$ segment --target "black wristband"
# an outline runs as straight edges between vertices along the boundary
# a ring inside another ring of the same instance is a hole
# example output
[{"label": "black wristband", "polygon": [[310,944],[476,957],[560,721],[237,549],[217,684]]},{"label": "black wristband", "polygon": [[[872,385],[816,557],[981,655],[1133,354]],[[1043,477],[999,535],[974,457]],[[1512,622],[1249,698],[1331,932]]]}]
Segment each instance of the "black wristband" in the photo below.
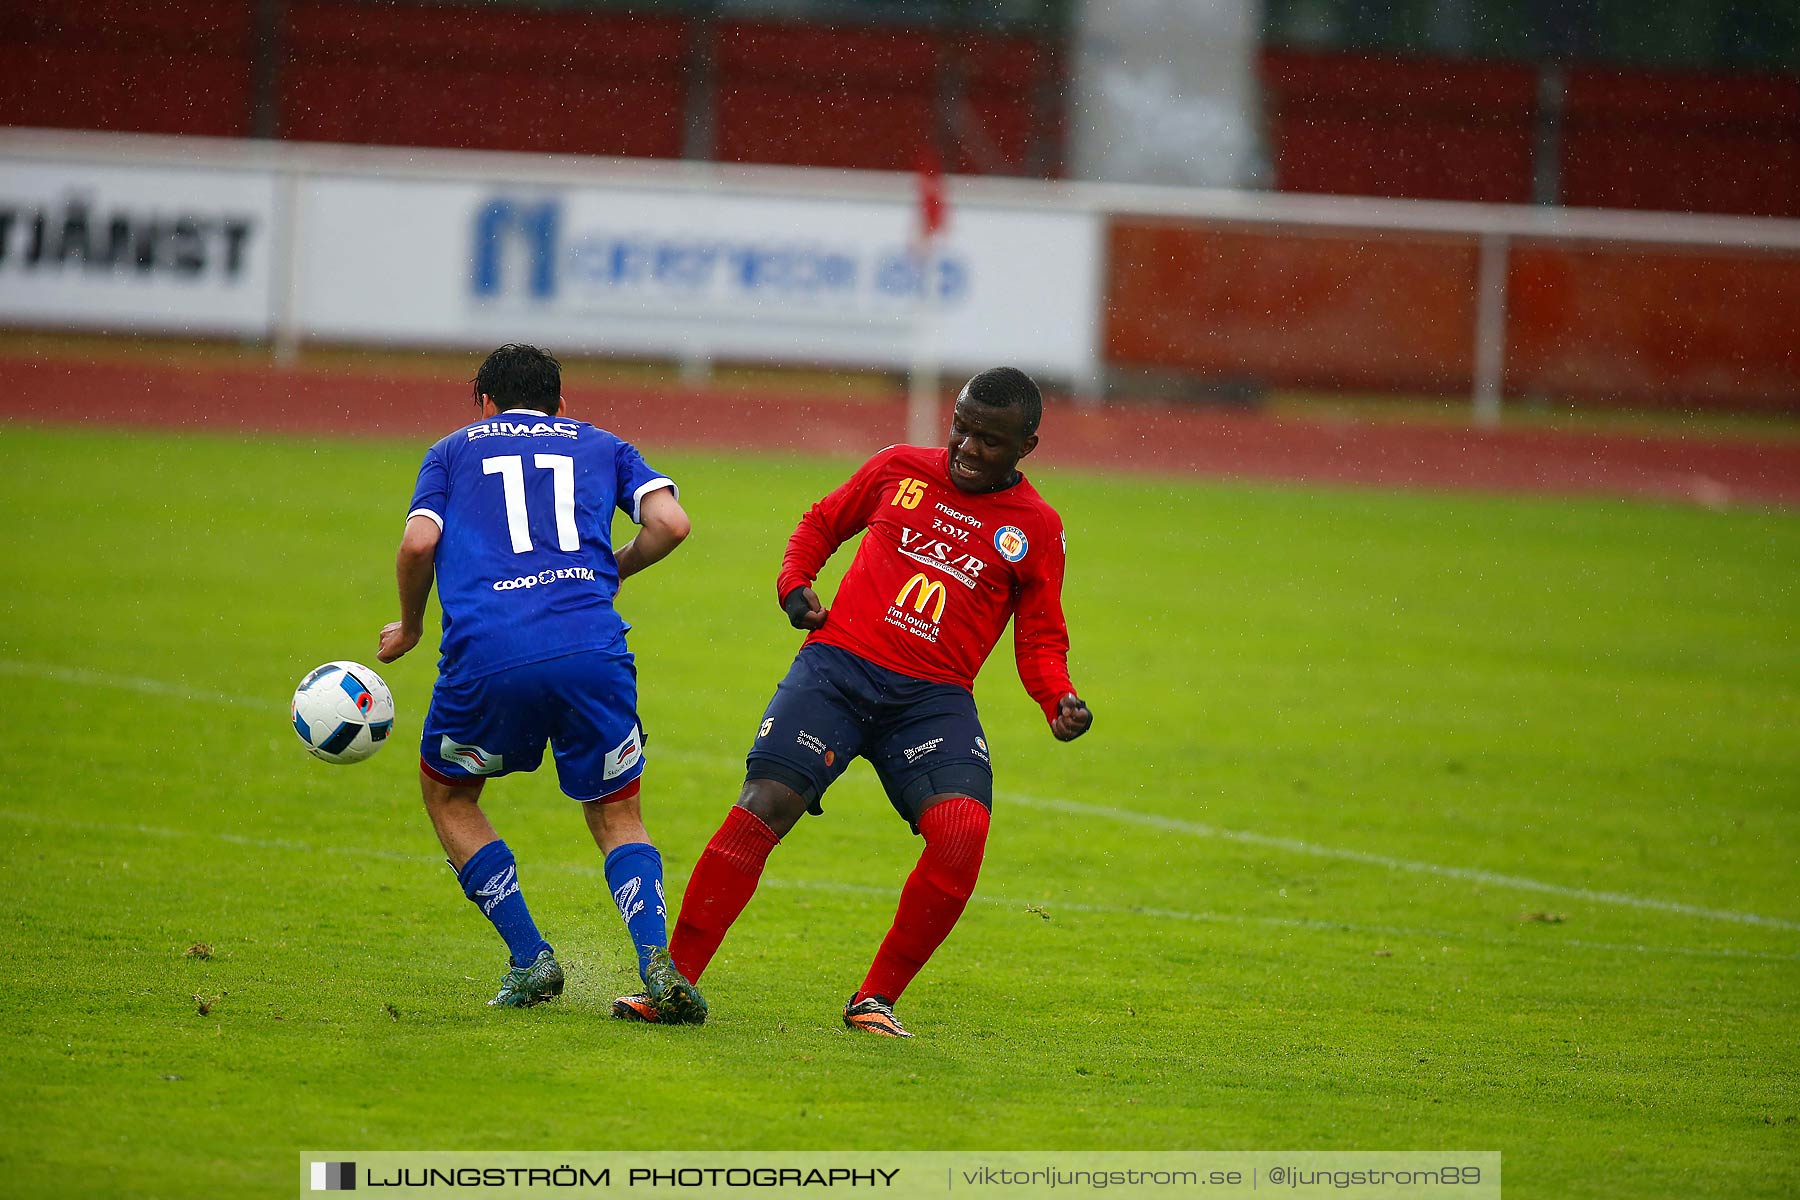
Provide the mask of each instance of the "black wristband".
[{"label": "black wristband", "polygon": [[791,590],[782,601],[782,607],[787,615],[791,625],[798,629],[804,628],[803,619],[811,609],[805,597],[806,587],[802,585]]}]

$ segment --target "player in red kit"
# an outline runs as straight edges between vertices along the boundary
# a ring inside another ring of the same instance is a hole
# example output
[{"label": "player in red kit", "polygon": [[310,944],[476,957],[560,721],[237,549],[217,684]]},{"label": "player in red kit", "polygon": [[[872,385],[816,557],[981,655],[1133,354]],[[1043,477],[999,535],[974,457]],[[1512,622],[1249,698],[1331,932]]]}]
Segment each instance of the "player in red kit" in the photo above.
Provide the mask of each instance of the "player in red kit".
[{"label": "player in red kit", "polygon": [[[763,717],[747,761],[747,779],[734,806],[694,867],[671,942],[671,956],[687,979],[696,982],[755,890],[768,856],[805,813],[822,814],[820,798],[857,755],[869,759],[895,808],[925,840],[925,849],[903,888],[893,925],[842,1017],[850,1028],[907,1038],[892,1005],[953,928],[974,889],[987,840],[993,789],[989,753],[970,689],[1010,618],[1020,679],[1060,741],[1086,733],[1093,717],[1068,677],[1068,634],[1061,606],[1065,542],[1061,519],[1015,468],[1037,446],[1042,404],[1037,387],[1022,371],[1000,367],[973,377],[958,396],[947,450],[897,446],[882,451],[806,513],[788,544],[777,586],[782,605],[794,627],[811,631]],[[811,587],[820,569],[841,544],[867,530],[829,611]],[[655,1021],[657,1008],[641,995],[615,1001],[614,1016]]]}]

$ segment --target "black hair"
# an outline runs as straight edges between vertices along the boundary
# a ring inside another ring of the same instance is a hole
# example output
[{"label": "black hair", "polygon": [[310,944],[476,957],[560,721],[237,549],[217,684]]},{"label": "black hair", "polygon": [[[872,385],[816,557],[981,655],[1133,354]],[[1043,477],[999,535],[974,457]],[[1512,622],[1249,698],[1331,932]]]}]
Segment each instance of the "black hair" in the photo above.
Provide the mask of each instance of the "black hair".
[{"label": "black hair", "polygon": [[1042,396],[1035,382],[1022,371],[1011,367],[997,367],[982,372],[970,379],[960,394],[977,403],[994,408],[1020,408],[1024,419],[1020,437],[1029,437],[1037,431],[1042,417]]},{"label": "black hair", "polygon": [[484,360],[472,381],[473,396],[479,404],[483,395],[491,396],[499,410],[522,407],[534,409],[552,415],[558,412],[561,402],[561,364],[548,352],[528,344],[507,344],[496,349]]}]

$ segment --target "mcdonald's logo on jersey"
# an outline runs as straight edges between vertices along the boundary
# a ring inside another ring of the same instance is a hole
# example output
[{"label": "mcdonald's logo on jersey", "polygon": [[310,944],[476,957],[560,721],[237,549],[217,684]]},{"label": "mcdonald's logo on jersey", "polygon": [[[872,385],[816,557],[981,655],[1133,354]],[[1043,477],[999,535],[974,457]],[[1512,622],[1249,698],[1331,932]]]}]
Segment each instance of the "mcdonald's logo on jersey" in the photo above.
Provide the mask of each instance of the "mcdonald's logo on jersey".
[{"label": "mcdonald's logo on jersey", "polygon": [[903,607],[910,602],[917,613],[923,615],[929,605],[933,607],[931,620],[941,622],[946,601],[945,587],[942,582],[929,580],[923,573],[916,573],[906,582],[894,601],[896,607]]}]

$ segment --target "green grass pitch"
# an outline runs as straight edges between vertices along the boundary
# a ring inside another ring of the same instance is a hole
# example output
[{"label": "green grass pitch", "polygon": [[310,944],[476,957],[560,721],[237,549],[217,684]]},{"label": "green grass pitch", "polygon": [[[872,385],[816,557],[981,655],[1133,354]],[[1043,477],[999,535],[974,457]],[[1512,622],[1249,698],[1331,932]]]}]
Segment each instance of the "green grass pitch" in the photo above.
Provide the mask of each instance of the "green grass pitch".
[{"label": "green grass pitch", "polygon": [[[880,938],[918,847],[859,766],[776,854],[760,891],[705,978],[715,1018],[702,1028],[658,1029],[609,1021],[610,998],[636,984],[626,942],[580,819],[546,772],[491,785],[487,807],[520,857],[526,895],[571,974],[562,1000],[527,1012],[489,1010],[503,947],[454,885],[418,804],[414,748],[436,661],[427,647],[384,671],[401,709],[397,745],[362,767],[332,768],[306,757],[287,725],[286,699],[303,671],[333,657],[372,661],[376,629],[393,615],[392,555],[422,444],[52,431],[11,425],[0,438],[0,688],[5,1054],[0,1063],[0,1195],[285,1195],[299,1149],[1500,1149],[1513,1197],[1794,1196],[1800,1179],[1800,517],[1610,502],[1414,495],[1033,473],[1068,524],[1074,674],[1098,716],[1088,739],[1057,745],[1015,680],[1006,638],[977,688],[997,765],[996,825],[980,889],[960,927],[900,1004],[913,1042],[847,1036],[837,1017]],[[625,588],[650,739],[646,813],[677,893],[739,784],[742,750],[797,641],[774,606],[773,575],[793,520],[852,463],[659,453],[651,460],[680,479],[696,533],[675,557]]]}]

